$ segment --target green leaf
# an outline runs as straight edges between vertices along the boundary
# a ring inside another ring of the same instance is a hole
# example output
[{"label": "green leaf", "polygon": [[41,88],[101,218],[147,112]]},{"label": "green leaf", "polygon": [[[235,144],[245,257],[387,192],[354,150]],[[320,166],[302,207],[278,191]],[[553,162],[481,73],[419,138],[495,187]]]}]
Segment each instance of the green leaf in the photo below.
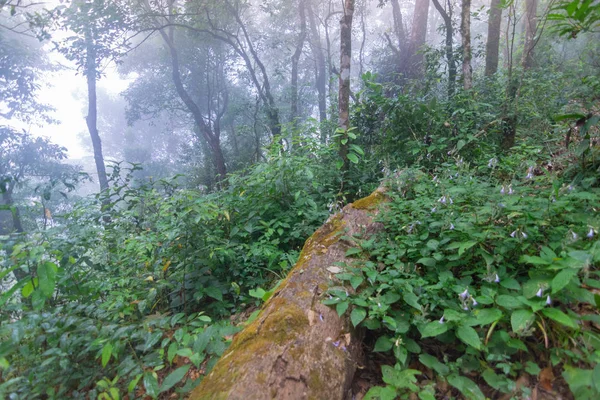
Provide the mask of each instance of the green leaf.
[{"label": "green leaf", "polygon": [[347,154],[347,156],[348,160],[352,162],[354,164],[358,164],[359,160],[358,156],[355,153],[351,152]]},{"label": "green leaf", "polygon": [[415,294],[411,292],[408,292],[404,294],[403,299],[405,302],[414,308],[420,311],[421,311],[422,307],[421,306],[418,302],[418,298]]},{"label": "green leaf", "polygon": [[364,396],[363,400],[395,400],[397,396],[396,389],[390,386],[380,387],[382,386],[375,386],[370,389]]},{"label": "green leaf", "polygon": [[113,347],[112,344],[108,343],[106,344],[105,344],[102,350],[102,354],[101,358],[102,366],[105,367],[108,363],[112,354]]},{"label": "green leaf", "polygon": [[191,364],[187,364],[177,369],[169,374],[164,380],[160,388],[160,393],[165,392],[169,390],[183,379],[187,373],[191,366]]},{"label": "green leaf", "polygon": [[350,281],[352,288],[356,290],[359,286],[363,283],[364,279],[363,277],[358,275],[354,275],[350,280]]},{"label": "green leaf", "polygon": [[596,389],[597,392],[600,392],[600,364],[596,364],[592,372],[592,380]]},{"label": "green leaf", "polygon": [[172,342],[169,346],[167,352],[167,359],[169,363],[172,363],[178,349],[178,345],[176,342]]},{"label": "green leaf", "polygon": [[338,315],[339,316],[341,317],[346,311],[348,309],[349,305],[348,301],[343,301],[345,302],[341,302],[336,305],[336,311]]},{"label": "green leaf", "polygon": [[531,325],[535,317],[532,311],[528,310],[516,310],[511,316],[511,322],[512,330],[517,333],[522,331]]},{"label": "green leaf", "polygon": [[249,290],[249,294],[250,296],[255,298],[262,299],[266,292],[265,290],[259,287],[260,288]]},{"label": "green leaf", "polygon": [[571,268],[567,268],[569,269],[564,269],[557,274],[551,282],[552,294],[554,294],[558,292],[570,283],[571,280],[578,274],[578,270]]},{"label": "green leaf", "polygon": [[474,319],[476,320],[476,324],[480,326],[484,326],[492,323],[500,319],[503,314],[501,310],[494,308],[487,308],[473,311]]},{"label": "green leaf", "polygon": [[506,288],[514,290],[519,290],[522,288],[521,287],[517,280],[513,278],[507,278],[509,279],[505,279],[500,282],[500,285]]},{"label": "green leaf", "polygon": [[204,288],[204,292],[210,297],[214,299],[219,301],[223,301],[223,295],[221,289],[216,287],[206,287],[208,288]]},{"label": "green leaf", "polygon": [[433,258],[425,257],[427,258],[422,258],[418,260],[417,261],[418,264],[420,264],[424,265],[428,267],[434,267],[436,264],[436,260]]},{"label": "green leaf", "polygon": [[393,386],[398,389],[408,389],[415,392],[418,391],[418,387],[415,384],[417,380],[415,375],[419,375],[422,373],[420,371],[412,369],[407,369],[400,371],[392,367],[387,365],[383,365],[382,368],[383,381],[388,384]]},{"label": "green leaf", "polygon": [[541,311],[545,316],[561,324],[571,328],[576,329],[577,325],[570,317],[561,311],[555,308],[546,308]]},{"label": "green leaf", "polygon": [[347,249],[345,253],[345,256],[348,257],[362,253],[362,249],[357,247],[354,247]]},{"label": "green leaf", "polygon": [[143,375],[143,383],[146,390],[146,394],[153,398],[157,398],[159,393],[159,387],[156,373],[152,371],[146,371]]},{"label": "green leaf", "polygon": [[429,323],[422,329],[421,334],[422,338],[432,337],[437,336],[444,333],[448,330],[448,327],[446,323],[441,323],[438,321],[433,321]]},{"label": "green leaf", "polygon": [[459,326],[456,332],[457,337],[466,344],[473,347],[478,350],[482,349],[481,348],[481,341],[477,332],[472,328],[468,326]]},{"label": "green leaf", "polygon": [[496,303],[501,306],[510,309],[514,309],[522,307],[522,303],[519,299],[514,296],[506,295],[501,295],[496,298]]},{"label": "green leaf", "polygon": [[139,381],[142,377],[144,375],[140,374],[139,374],[129,383],[128,388],[128,393],[132,393],[135,389]]},{"label": "green leaf", "polygon": [[30,279],[23,287],[21,291],[21,293],[24,298],[28,298],[33,292],[34,290],[34,286],[32,281]]},{"label": "green leaf", "polygon": [[361,308],[354,308],[351,313],[351,321],[354,327],[355,327],[366,318],[367,312],[365,309]]},{"label": "green leaf", "polygon": [[44,262],[38,266],[37,271],[39,282],[39,287],[42,293],[46,298],[50,298],[53,294],[56,283],[57,267],[54,263],[48,262]]},{"label": "green leaf", "polygon": [[373,351],[376,352],[384,352],[389,351],[392,347],[394,343],[392,339],[386,336],[380,336],[377,340],[374,347]]},{"label": "green leaf", "polygon": [[450,371],[449,367],[440,361],[435,357],[429,354],[424,354],[419,355],[419,361],[424,365],[429,368],[431,368],[436,371],[439,375],[446,376]]},{"label": "green leaf", "polygon": [[460,391],[464,395],[466,399],[473,400],[485,400],[485,397],[477,385],[471,380],[465,377],[453,374],[448,377],[448,383]]}]

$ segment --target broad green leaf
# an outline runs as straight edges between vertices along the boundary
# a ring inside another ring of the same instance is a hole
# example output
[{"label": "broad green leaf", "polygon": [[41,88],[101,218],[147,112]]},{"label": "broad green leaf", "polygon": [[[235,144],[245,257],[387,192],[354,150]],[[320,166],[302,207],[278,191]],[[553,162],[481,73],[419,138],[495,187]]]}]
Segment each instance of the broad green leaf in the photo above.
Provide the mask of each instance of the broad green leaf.
[{"label": "broad green leaf", "polygon": [[366,318],[367,312],[365,309],[356,307],[352,310],[351,315],[351,321],[354,327],[355,327]]},{"label": "broad green leaf", "polygon": [[262,299],[266,292],[265,290],[259,287],[260,288],[249,290],[249,294],[250,296],[255,298]]},{"label": "broad green leaf", "polygon": [[221,301],[223,300],[223,295],[221,289],[220,289],[216,287],[206,287],[208,288],[204,288],[204,290],[205,294],[212,298],[216,300]]},{"label": "broad green leaf", "polygon": [[397,388],[398,389],[403,389],[405,388],[416,392],[418,389],[415,384],[417,380],[415,375],[419,375],[422,373],[420,371],[412,369],[407,369],[400,371],[392,367],[387,365],[382,365],[382,377],[384,382]]},{"label": "broad green leaf", "polygon": [[380,336],[377,340],[374,347],[373,351],[376,352],[385,352],[390,350],[394,344],[394,341],[390,338],[386,336]]},{"label": "broad green leaf", "polygon": [[459,326],[456,331],[457,337],[466,344],[475,348],[479,351],[481,348],[481,341],[477,332],[472,327],[466,326]]},{"label": "broad green leaf", "polygon": [[380,387],[382,386],[375,386],[370,389],[364,396],[363,400],[395,400],[397,396],[396,389],[390,386]]},{"label": "broad green leaf", "polygon": [[348,160],[352,162],[354,164],[358,164],[359,160],[358,156],[355,153],[351,152],[347,154],[347,156]]},{"label": "broad green leaf", "polygon": [[541,311],[545,316],[561,324],[569,327],[575,329],[577,328],[577,324],[567,315],[560,310],[553,308],[546,308]]},{"label": "broad green leaf", "polygon": [[131,380],[128,386],[128,393],[132,393],[135,389],[139,381],[142,377],[143,376],[142,374],[138,374],[132,381]]},{"label": "broad green leaf", "polygon": [[418,298],[415,294],[411,292],[408,292],[404,294],[403,299],[405,302],[414,308],[420,311],[422,309],[420,304],[418,302]]},{"label": "broad green leaf", "polygon": [[364,281],[364,278],[361,276],[357,275],[353,275],[350,280],[350,281],[352,288],[356,290]]},{"label": "broad green leaf", "polygon": [[554,278],[551,283],[552,295],[558,292],[566,286],[567,286],[574,276],[578,275],[578,270],[571,268],[567,268],[569,269],[564,269],[559,272]]},{"label": "broad green leaf", "polygon": [[435,357],[429,354],[424,354],[419,355],[419,361],[424,365],[429,368],[431,368],[436,371],[439,375],[446,376],[450,371],[449,367],[440,361]]},{"label": "broad green leaf", "polygon": [[348,309],[349,305],[348,301],[343,301],[345,302],[341,302],[336,305],[336,311],[338,315],[339,316],[341,317],[346,311]]},{"label": "broad green leaf", "polygon": [[169,363],[172,363],[178,349],[178,345],[176,342],[172,342],[169,346],[167,352],[167,359]]},{"label": "broad green leaf", "polygon": [[183,379],[187,373],[191,366],[191,364],[187,364],[177,369],[169,374],[164,380],[160,388],[160,393],[165,392],[169,390]]},{"label": "broad green leaf", "polygon": [[506,295],[501,295],[496,298],[496,303],[501,306],[510,309],[514,309],[522,307],[522,302],[514,296]]},{"label": "broad green leaf", "polygon": [[102,350],[102,354],[101,358],[102,366],[105,367],[108,363],[112,354],[113,347],[112,344],[108,343],[106,344],[105,344]]},{"label": "broad green leaf", "polygon": [[488,308],[475,310],[472,313],[476,322],[476,325],[483,326],[490,324],[502,318],[503,314],[501,310],[494,308]]},{"label": "broad green leaf", "polygon": [[512,330],[517,333],[521,332],[532,324],[535,317],[534,313],[529,310],[516,310],[511,316],[511,322]]},{"label": "broad green leaf", "polygon": [[448,377],[448,383],[460,391],[464,395],[466,399],[471,400],[485,400],[485,397],[477,385],[471,380],[465,377],[453,374]]},{"label": "broad green leaf", "polygon": [[146,390],[146,394],[154,399],[158,397],[159,391],[159,387],[156,373],[152,371],[146,371],[143,375],[143,383]]},{"label": "broad green leaf", "polygon": [[30,279],[23,287],[21,291],[21,293],[24,298],[28,298],[33,292],[34,290],[34,286],[32,281]]},{"label": "broad green leaf", "polygon": [[429,323],[422,329],[421,334],[422,338],[432,337],[437,336],[444,333],[448,330],[448,327],[446,323],[440,323],[440,322],[436,320]]},{"label": "broad green leaf", "polygon": [[514,290],[520,290],[521,288],[520,284],[518,283],[516,279],[512,278],[508,278],[503,280],[500,282],[500,285],[506,288]]},{"label": "broad green leaf", "polygon": [[347,257],[348,257],[362,253],[362,249],[361,248],[353,247],[346,250],[345,255]]},{"label": "broad green leaf", "polygon": [[50,298],[53,294],[56,283],[57,267],[54,263],[48,262],[44,262],[38,266],[37,271],[39,282],[39,287],[42,293],[46,298]]},{"label": "broad green leaf", "polygon": [[428,267],[434,267],[436,264],[436,260],[433,258],[425,257],[427,258],[422,258],[418,260],[417,261],[418,264],[420,264],[424,265]]}]

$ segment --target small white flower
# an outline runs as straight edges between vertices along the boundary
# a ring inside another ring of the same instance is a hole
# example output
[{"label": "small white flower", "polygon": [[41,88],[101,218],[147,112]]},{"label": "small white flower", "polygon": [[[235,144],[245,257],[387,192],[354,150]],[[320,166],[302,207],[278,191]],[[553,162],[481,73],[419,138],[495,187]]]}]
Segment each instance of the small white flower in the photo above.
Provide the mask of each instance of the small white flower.
[{"label": "small white flower", "polygon": [[465,289],[465,291],[458,295],[462,299],[466,299],[469,295],[468,289],[469,288]]},{"label": "small white flower", "polygon": [[551,297],[548,295],[546,301],[546,305],[551,305],[552,303]]},{"label": "small white flower", "polygon": [[595,233],[594,229],[592,228],[590,228],[590,230],[586,236],[589,238],[593,238],[593,237]]},{"label": "small white flower", "polygon": [[447,201],[446,196],[442,196],[438,201],[442,204],[446,204]]},{"label": "small white flower", "polygon": [[508,194],[510,195],[514,194],[514,192],[512,186],[513,185],[509,185],[509,187]]},{"label": "small white flower", "polygon": [[436,211],[436,207],[434,207],[431,209],[431,213],[435,213]]},{"label": "small white flower", "polygon": [[444,316],[442,316],[439,321],[440,324],[444,324]]},{"label": "small white flower", "polygon": [[451,204],[453,204],[453,202],[452,198],[448,197],[450,205]]},{"label": "small white flower", "polygon": [[516,230],[514,231],[509,235],[514,238],[516,235],[517,231]]},{"label": "small white flower", "polygon": [[500,189],[500,194],[503,194],[504,196],[505,192],[505,186],[502,186],[501,191]]},{"label": "small white flower", "polygon": [[498,161],[496,158],[491,158],[488,163],[488,168],[493,168],[497,165]]},{"label": "small white flower", "polygon": [[569,193],[570,192],[574,190],[574,186],[573,185],[569,185],[567,189],[568,189]]},{"label": "small white flower", "polygon": [[451,223],[449,228],[450,230],[454,230],[455,228],[454,224],[452,223]]},{"label": "small white flower", "polygon": [[465,305],[463,308],[463,310],[468,311],[469,311],[469,307]]},{"label": "small white flower", "polygon": [[506,207],[504,203],[500,203],[497,205],[501,208],[505,208]]},{"label": "small white flower", "polygon": [[578,238],[578,234],[572,231],[571,234],[572,234],[572,238],[573,240],[577,240]]},{"label": "small white flower", "polygon": [[477,301],[473,298],[472,299],[472,306],[474,307],[478,305]]},{"label": "small white flower", "polygon": [[529,236],[524,232],[521,232],[522,237],[525,239]]},{"label": "small white flower", "polygon": [[533,177],[533,167],[529,167],[528,170],[528,172],[526,176],[526,179],[533,179],[534,175]]},{"label": "small white flower", "polygon": [[499,276],[496,272],[494,282],[497,283],[501,282],[500,281],[500,280]]},{"label": "small white flower", "polygon": [[536,296],[541,298],[543,295],[543,289],[541,288],[540,287],[536,294]]},{"label": "small white flower", "polygon": [[381,308],[381,304],[379,301],[377,304],[379,308]]}]

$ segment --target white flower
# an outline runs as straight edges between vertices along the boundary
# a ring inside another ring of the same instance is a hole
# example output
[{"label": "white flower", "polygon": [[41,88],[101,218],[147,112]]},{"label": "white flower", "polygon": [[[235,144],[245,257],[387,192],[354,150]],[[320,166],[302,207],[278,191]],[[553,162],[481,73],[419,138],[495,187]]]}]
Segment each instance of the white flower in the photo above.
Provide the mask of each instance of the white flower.
[{"label": "white flower", "polygon": [[496,272],[494,282],[497,283],[501,282],[500,281],[500,280],[499,276]]},{"label": "white flower", "polygon": [[493,168],[497,165],[498,161],[496,158],[491,158],[488,163],[488,168]]},{"label": "white flower", "polygon": [[442,204],[446,204],[447,201],[446,196],[442,196],[438,201]]},{"label": "white flower", "polygon": [[525,239],[529,236],[524,232],[521,232],[522,237]]},{"label": "white flower", "polygon": [[442,316],[439,321],[440,324],[444,324],[444,316]]},{"label": "white flower", "polygon": [[452,223],[451,223],[449,228],[450,230],[454,230],[455,228],[454,224]]},{"label": "white flower", "polygon": [[465,289],[465,291],[458,295],[462,299],[466,299],[469,295],[468,289],[469,288]]},{"label": "white flower", "polygon": [[500,193],[504,195],[505,193],[505,186],[502,186],[501,191],[500,189]]},{"label": "white flower", "polygon": [[551,305],[552,303],[551,297],[548,295],[546,301],[546,305]]},{"label": "white flower", "polygon": [[577,240],[578,238],[578,234],[572,231],[571,234],[572,234],[572,238],[573,240]]},{"label": "white flower", "polygon": [[469,311],[469,307],[465,305],[463,308],[463,310],[468,311]]},{"label": "white flower", "polygon": [[477,301],[473,298],[472,299],[472,306],[474,307],[478,305]]},{"label": "white flower", "polygon": [[448,197],[450,205],[451,204],[453,204],[453,200],[449,197]]},{"label": "white flower", "polygon": [[588,238],[593,238],[594,234],[595,233],[593,228],[590,228],[590,230],[587,235]]},{"label": "white flower", "polygon": [[514,192],[512,188],[512,185],[509,185],[509,187],[508,194],[510,195],[514,194]]},{"label": "white flower", "polygon": [[514,231],[509,235],[514,238],[516,235],[517,231],[516,230]]},{"label": "white flower", "polygon": [[534,175],[533,177],[533,167],[529,167],[528,170],[528,172],[526,176],[526,179],[533,179]]},{"label": "white flower", "polygon": [[567,189],[568,189],[569,193],[570,192],[574,190],[574,186],[573,185],[569,185]]},{"label": "white flower", "polygon": [[435,213],[436,211],[436,207],[433,207],[431,210],[432,213]]},{"label": "white flower", "polygon": [[543,289],[541,288],[540,287],[536,294],[536,296],[541,298],[543,295]]}]

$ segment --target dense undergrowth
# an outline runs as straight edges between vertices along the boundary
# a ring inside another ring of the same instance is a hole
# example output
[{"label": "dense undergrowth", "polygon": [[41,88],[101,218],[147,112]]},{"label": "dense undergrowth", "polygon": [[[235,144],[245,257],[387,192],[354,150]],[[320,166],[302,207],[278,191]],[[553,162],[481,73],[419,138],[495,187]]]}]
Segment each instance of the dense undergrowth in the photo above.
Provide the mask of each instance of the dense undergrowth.
[{"label": "dense undergrowth", "polygon": [[[386,232],[350,251],[358,258],[337,278],[358,291],[349,295],[342,287],[332,288],[329,304],[350,315],[353,323],[369,330],[374,352],[383,354],[383,386],[372,388],[368,396],[381,399],[406,398],[417,392],[421,398],[460,396],[468,397],[531,396],[541,387],[553,391],[550,375],[564,381],[576,398],[593,398],[598,394],[600,337],[599,333],[600,194],[597,119],[573,131],[574,118],[596,110],[544,82],[529,76],[521,95],[516,147],[502,151],[504,81],[482,81],[474,90],[443,101],[435,93],[390,95],[385,86],[368,80],[352,115],[357,137],[351,143],[356,156],[341,186],[335,146],[315,143],[304,137],[292,155],[274,145],[266,161],[229,177],[220,191],[209,193],[185,186],[183,177],[157,181],[136,179],[136,166],[114,165],[110,191],[75,203],[69,212],[54,216],[54,226],[3,239],[0,260],[0,398],[23,399],[99,398],[104,399],[185,396],[212,366],[271,286],[292,268],[303,242],[342,203],[358,198],[374,189],[385,174],[390,200],[380,217]],[[572,145],[567,150],[563,139],[573,130]]]}]

